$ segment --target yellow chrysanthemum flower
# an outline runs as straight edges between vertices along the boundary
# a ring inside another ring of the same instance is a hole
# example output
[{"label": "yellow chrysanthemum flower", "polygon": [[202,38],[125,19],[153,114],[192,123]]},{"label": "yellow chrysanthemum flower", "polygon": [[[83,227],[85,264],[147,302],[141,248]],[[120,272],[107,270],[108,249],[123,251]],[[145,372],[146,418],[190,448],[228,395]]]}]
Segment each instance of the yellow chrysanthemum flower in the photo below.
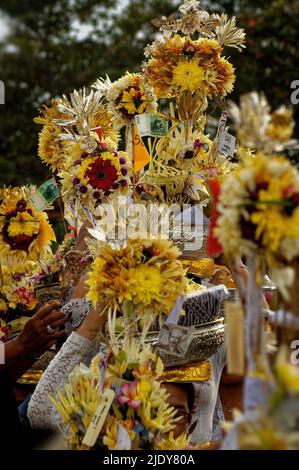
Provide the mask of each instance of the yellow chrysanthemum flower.
[{"label": "yellow chrysanthemum flower", "polygon": [[[255,237],[257,241],[262,237],[263,246],[267,246],[272,252],[276,252],[279,248],[281,239],[288,234],[286,232],[286,227],[283,222],[283,218],[281,216],[277,211],[272,209],[268,209],[267,211],[254,212],[251,216],[252,223],[256,225],[256,232]],[[298,229],[298,236],[299,234],[299,227]]]},{"label": "yellow chrysanthemum flower", "polygon": [[197,90],[203,82],[205,78],[205,70],[199,65],[197,61],[179,61],[177,65],[173,69],[173,77],[172,82],[173,86],[181,88],[182,91],[188,91],[193,92]]},{"label": "yellow chrysanthemum flower", "polygon": [[222,48],[217,40],[204,38],[197,40],[193,40],[189,37],[183,37],[176,35],[169,38],[164,38],[163,41],[156,41],[153,45],[148,47],[147,54],[149,58],[144,65],[144,72],[147,79],[150,84],[154,89],[157,96],[161,98],[168,98],[174,95],[179,95],[183,92],[199,93],[202,99],[213,96],[225,96],[232,91],[235,78],[234,69],[231,63],[221,56]]},{"label": "yellow chrysanthemum flower", "polygon": [[163,279],[161,274],[159,268],[155,266],[140,265],[135,268],[131,268],[129,271],[129,275],[131,287],[131,294],[134,299],[135,297],[136,304],[143,303],[146,307],[154,300],[159,301],[161,298],[161,291]]},{"label": "yellow chrysanthemum flower", "polygon": [[157,316],[162,313],[169,314],[178,296],[185,292],[186,284],[185,272],[179,258],[179,252],[172,242],[164,240],[135,240],[129,239],[125,248],[114,249],[107,244],[101,244],[95,258],[87,283],[89,290],[87,297],[96,305],[99,301],[103,302],[111,308],[117,307],[126,315],[123,306],[124,300],[137,310],[140,316]]},{"label": "yellow chrysanthemum flower", "polygon": [[[127,73],[109,86],[106,94],[106,98],[108,102],[108,109],[113,117],[114,123],[114,127],[118,129],[130,123],[134,120],[134,116],[145,113],[155,113],[157,109],[157,100],[152,89],[144,79],[144,78],[141,74]],[[100,90],[103,84],[98,81],[96,85]]]}]

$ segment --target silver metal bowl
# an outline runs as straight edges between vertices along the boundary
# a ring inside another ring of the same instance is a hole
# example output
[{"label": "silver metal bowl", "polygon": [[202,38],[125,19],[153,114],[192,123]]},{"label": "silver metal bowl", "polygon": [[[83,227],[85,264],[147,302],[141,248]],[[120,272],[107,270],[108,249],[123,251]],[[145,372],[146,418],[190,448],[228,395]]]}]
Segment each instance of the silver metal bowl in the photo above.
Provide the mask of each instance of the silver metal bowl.
[{"label": "silver metal bowl", "polygon": [[[159,354],[163,362],[165,367],[173,367],[188,364],[194,362],[204,361],[208,359],[220,349],[224,341],[225,333],[224,317],[211,322],[195,326],[195,335],[189,347],[187,354],[183,357],[178,357],[167,354],[163,351],[159,351]],[[146,343],[148,344],[155,350],[158,342],[159,332],[151,332],[147,334]]]}]

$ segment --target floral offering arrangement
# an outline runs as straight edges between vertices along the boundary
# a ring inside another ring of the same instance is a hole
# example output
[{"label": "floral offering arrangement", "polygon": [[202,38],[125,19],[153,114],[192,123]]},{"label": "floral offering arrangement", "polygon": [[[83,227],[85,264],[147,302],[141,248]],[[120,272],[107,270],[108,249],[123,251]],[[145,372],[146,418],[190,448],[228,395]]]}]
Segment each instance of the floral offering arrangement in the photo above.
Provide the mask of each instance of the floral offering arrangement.
[{"label": "floral offering arrangement", "polygon": [[38,301],[36,292],[37,288],[50,272],[59,270],[54,264],[51,244],[57,240],[48,219],[47,213],[36,209],[30,201],[30,196],[36,192],[36,187],[18,187],[12,188],[8,187],[2,190],[0,196],[0,295],[1,303],[0,312],[2,331],[3,327],[7,329],[6,340],[13,333],[19,331],[22,326],[19,319],[24,321],[34,313]]},{"label": "floral offering arrangement", "polygon": [[237,27],[235,18],[230,19],[225,15],[210,14],[202,9],[199,1],[186,1],[179,9],[179,13],[152,22],[163,32],[163,39],[157,40],[145,49],[146,60],[143,65],[144,77],[153,89],[157,97],[168,101],[169,113],[160,113],[171,122],[171,127],[165,136],[155,140],[151,148],[152,161],[149,169],[145,171],[143,182],[154,188],[162,188],[165,203],[170,203],[209,202],[210,197],[209,180],[213,177],[228,173],[234,168],[230,160],[220,147],[220,132],[213,141],[205,134],[206,118],[205,113],[210,99],[224,111],[226,107],[224,98],[232,91],[235,78],[234,67],[223,55],[224,47],[234,47],[241,51],[245,41],[245,32]]},{"label": "floral offering arrangement", "polygon": [[[184,99],[190,94],[195,96],[204,111],[207,106],[207,98],[218,97],[224,97],[231,92],[235,80],[234,69],[231,63],[221,55],[225,46],[238,48],[240,51],[244,46],[245,36],[244,31],[236,27],[234,18],[228,20],[226,15],[210,15],[200,8],[200,2],[194,1],[184,3],[179,9],[182,18],[175,20],[171,17],[153,22],[165,33],[162,41],[156,41],[145,50],[147,59],[143,68],[146,78],[154,89],[156,94],[160,98],[168,98],[174,96],[181,99],[181,94],[185,94]],[[180,30],[184,36],[177,34]],[[199,39],[193,39],[196,35]]]},{"label": "floral offering arrangement", "polygon": [[245,148],[263,152],[270,155],[274,153],[285,151],[287,149],[295,149],[299,146],[297,140],[292,139],[295,123],[293,119],[292,110],[282,106],[271,113],[271,108],[266,97],[263,93],[252,92],[241,96],[239,106],[230,100],[229,105],[229,112],[235,127],[239,144]]},{"label": "floral offering arrangement", "polygon": [[172,309],[178,296],[184,293],[186,287],[185,272],[181,263],[178,258],[180,254],[177,248],[168,240],[152,240],[128,239],[124,247],[114,248],[107,243],[99,245],[98,252],[92,266],[87,282],[89,289],[87,297],[96,307],[99,302],[111,309],[119,311],[125,316],[133,317],[135,319],[146,317],[151,322],[163,313],[168,315]]},{"label": "floral offering arrangement", "polygon": [[[24,326],[24,322],[21,326],[20,318],[24,321],[33,314],[37,304],[37,299],[35,289],[36,287],[34,282],[31,278],[34,274],[38,272],[39,264],[35,262],[29,261],[22,262],[18,264],[17,259],[9,257],[2,257],[0,264],[0,340],[5,342],[9,340],[14,333],[18,332]],[[3,336],[4,331],[5,335]]]},{"label": "floral offering arrangement", "polygon": [[2,275],[2,286],[0,287],[0,291],[5,298],[7,305],[7,307],[14,310],[18,308],[24,311],[32,311],[35,307],[37,302],[36,300],[34,283],[31,278],[38,269],[38,265],[39,264],[27,261],[25,264],[14,266],[1,265]]},{"label": "floral offering arrangement", "polygon": [[[50,299],[58,297],[68,315],[67,331],[73,328],[77,335],[76,346],[91,337],[95,357],[72,355],[63,384],[55,382],[49,395],[50,380],[41,380],[36,402],[42,406],[54,405],[55,418],[72,450],[184,450],[199,438],[194,415],[201,412],[188,385],[210,380],[213,369],[212,357],[226,348],[228,373],[244,377],[244,415],[234,413],[235,421],[224,426],[231,447],[238,449],[299,449],[299,371],[286,352],[299,331],[299,171],[285,155],[299,146],[293,137],[295,126],[292,111],[282,106],[273,112],[264,94],[255,92],[242,96],[239,105],[225,101],[233,89],[236,78],[228,47],[241,52],[245,46],[245,31],[237,26],[237,18],[206,12],[198,0],[185,0],[176,13],[153,21],[161,33],[145,50],[145,57],[140,73],[127,72],[113,83],[108,76],[96,80],[89,91],[84,88],[56,99],[42,108],[35,122],[43,126],[39,136],[38,156],[56,176],[60,184],[65,219],[71,228],[55,255],[50,251],[55,235],[45,212],[36,209],[32,201],[42,199],[43,184],[33,199],[34,188],[5,188],[0,190],[0,341],[10,340],[13,322],[31,314]],[[170,406],[172,396],[166,393],[180,383],[186,398],[185,410]],[[40,415],[53,423],[52,411]],[[228,133],[231,118],[236,136]],[[208,105],[219,122],[208,116]],[[278,355],[270,364],[269,353]],[[66,350],[75,346],[67,339]],[[71,299],[70,290],[73,286],[75,293]]]},{"label": "floral offering arrangement", "polygon": [[[99,135],[113,141],[116,145],[118,141],[118,134],[112,128],[112,117],[97,95],[92,94],[86,97],[85,89],[71,94],[70,101],[65,96],[59,100],[53,100],[50,107],[44,106],[40,111],[41,116],[34,119],[35,123],[44,126],[39,136],[39,156],[43,162],[47,164],[54,173],[57,170],[67,170],[70,163],[75,161],[81,156],[89,141],[89,134],[91,129],[95,129]],[[67,134],[63,136],[62,127],[67,130]],[[95,139],[91,139],[93,144]]]},{"label": "floral offering arrangement", "polygon": [[56,237],[45,212],[38,211],[29,201],[29,197],[33,190],[29,188],[21,187],[23,188],[8,188],[2,195],[2,200],[0,206],[0,257],[5,256],[12,256],[18,259],[18,262],[29,260],[38,261],[49,256],[51,242],[56,241]]},{"label": "floral offering arrangement", "polygon": [[[121,349],[115,345],[104,354],[100,354],[94,358],[90,367],[80,365],[69,375],[69,383],[65,385],[63,391],[57,391],[56,397],[50,397],[68,428],[68,438],[71,448],[81,449],[98,448],[130,450],[155,449],[185,449],[188,445],[188,437],[184,434],[175,440],[172,430],[179,419],[176,415],[176,410],[167,404],[167,393],[159,380],[163,371],[163,364],[160,358],[153,353],[149,347],[127,338]],[[87,436],[89,425],[107,394],[108,390],[112,398],[110,407],[105,414],[101,429],[98,430],[96,438],[88,444]],[[99,370],[103,371],[101,384],[101,372],[99,377]]]},{"label": "floral offering arrangement", "polygon": [[58,100],[53,101],[50,108],[45,107],[42,111],[43,117],[37,118],[36,122],[45,125],[40,136],[39,155],[53,170],[59,170],[58,176],[62,186],[61,195],[67,203],[71,203],[75,207],[74,212],[84,218],[84,211],[94,211],[99,204],[107,202],[112,195],[124,194],[129,190],[130,174],[130,166],[126,152],[117,152],[119,136],[113,127],[112,115],[103,102],[102,96],[97,92],[92,91],[88,94],[84,88],[71,94],[69,99],[65,96]]},{"label": "floral offering arrangement", "polygon": [[97,91],[104,96],[108,104],[108,109],[113,117],[115,127],[119,129],[134,122],[135,116],[145,113],[155,113],[157,110],[157,99],[152,89],[141,74],[132,74],[127,72],[124,76],[112,84],[108,76],[106,80],[98,79],[94,86]]},{"label": "floral offering arrangement", "polygon": [[62,196],[79,203],[79,207],[84,206],[93,211],[99,204],[107,202],[112,195],[124,194],[129,190],[130,167],[126,153],[117,151],[118,135],[112,128],[112,119],[99,94],[92,91],[88,96],[85,90],[71,94],[70,103],[65,96],[59,103],[58,108],[74,119],[62,121],[58,123],[68,131],[61,137],[67,141],[75,142],[77,156],[70,161],[67,170],[59,172],[62,188]]},{"label": "floral offering arrangement", "polygon": [[12,329],[7,335],[8,340],[12,332],[13,333],[23,329],[24,323],[17,321],[22,319],[24,322],[35,313],[39,300],[38,289],[43,286],[48,286],[54,282],[58,282],[59,278],[59,266],[54,257],[49,255],[41,261],[22,261],[16,256],[4,256],[0,258],[1,279],[0,286],[0,321],[2,327],[7,327]]}]

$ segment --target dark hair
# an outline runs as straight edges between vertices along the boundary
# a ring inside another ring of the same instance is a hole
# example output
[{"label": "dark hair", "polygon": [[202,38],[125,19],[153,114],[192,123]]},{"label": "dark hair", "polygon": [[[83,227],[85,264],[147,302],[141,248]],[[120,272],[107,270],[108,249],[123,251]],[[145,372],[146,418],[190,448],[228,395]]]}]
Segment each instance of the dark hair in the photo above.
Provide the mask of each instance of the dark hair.
[{"label": "dark hair", "polygon": [[192,383],[184,382],[164,382],[162,383],[167,384],[169,383],[181,388],[182,389],[184,390],[187,395],[188,404],[189,412],[191,415],[194,404],[195,398],[195,391],[194,387]]},{"label": "dark hair", "polygon": [[192,413],[193,405],[194,407],[195,395],[195,391],[194,387],[192,383],[176,383],[174,384],[180,387],[186,392],[188,401],[189,412]]}]

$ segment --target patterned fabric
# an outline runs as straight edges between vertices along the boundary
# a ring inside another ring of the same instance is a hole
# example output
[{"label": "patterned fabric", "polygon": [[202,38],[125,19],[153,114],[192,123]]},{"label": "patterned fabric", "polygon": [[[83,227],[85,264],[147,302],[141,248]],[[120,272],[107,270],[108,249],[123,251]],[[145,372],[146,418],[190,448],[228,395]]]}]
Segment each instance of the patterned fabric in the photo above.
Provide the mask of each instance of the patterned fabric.
[{"label": "patterned fabric", "polygon": [[[223,316],[223,301],[228,298],[229,294],[227,288],[222,285],[219,286],[211,287],[205,291],[198,292],[188,295],[183,305],[186,315],[179,318],[178,325],[185,326],[199,325],[212,322],[218,318]],[[161,329],[161,325],[157,319],[153,326],[153,330],[157,331]],[[166,322],[166,316],[163,316],[163,322]]]},{"label": "patterned fabric", "polygon": [[183,307],[186,313],[185,317],[180,317],[179,324],[185,326],[198,325],[211,322],[217,319],[220,314],[223,302],[228,296],[228,292],[225,286],[221,286],[213,287],[201,292],[188,295]]},{"label": "patterned fabric", "polygon": [[78,329],[81,325],[85,319],[91,308],[92,303],[83,298],[80,299],[72,299],[62,308],[62,312],[68,317],[68,321],[65,326],[66,330],[68,336],[74,331]]}]

